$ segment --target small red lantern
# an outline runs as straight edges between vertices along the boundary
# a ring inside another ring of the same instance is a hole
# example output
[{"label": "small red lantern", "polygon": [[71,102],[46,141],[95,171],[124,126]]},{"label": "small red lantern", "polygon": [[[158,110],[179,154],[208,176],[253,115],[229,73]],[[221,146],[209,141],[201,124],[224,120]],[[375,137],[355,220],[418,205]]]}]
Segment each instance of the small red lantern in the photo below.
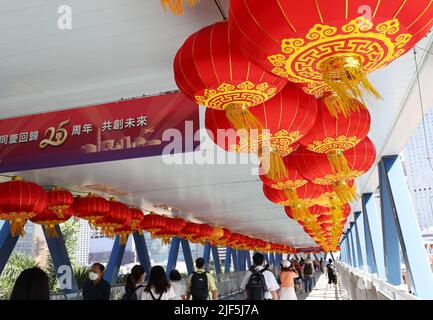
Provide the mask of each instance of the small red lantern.
[{"label": "small red lantern", "polygon": [[67,207],[66,209],[62,208],[62,217],[59,217],[58,212],[56,212],[52,209],[47,208],[42,212],[37,214],[34,217],[30,218],[30,221],[36,224],[39,224],[43,226],[47,237],[53,237],[57,239],[58,235],[55,229],[56,225],[58,225],[65,222],[71,218],[73,213],[71,207]]},{"label": "small red lantern", "polygon": [[130,209],[131,221],[131,229],[132,231],[136,231],[141,223],[143,221],[144,217],[143,211],[135,207],[131,207]]},{"label": "small red lantern", "polygon": [[138,228],[141,230],[147,231],[148,232],[153,233],[157,232],[165,226],[165,217],[162,216],[154,213],[149,213],[151,214],[144,215],[144,216]]},{"label": "small red lantern", "polygon": [[130,209],[129,207],[113,198],[111,198],[109,202],[109,211],[103,216],[95,220],[96,226],[101,228],[103,233],[108,236],[114,236],[115,234],[114,230],[119,228],[126,227],[130,229],[131,218]]},{"label": "small red lantern", "polygon": [[11,235],[14,237],[18,235],[24,236],[24,226],[27,220],[44,211],[47,203],[47,197],[43,188],[36,184],[28,181],[23,181],[21,177],[14,176],[11,181],[0,183],[0,219],[11,221]]},{"label": "small red lantern", "polygon": [[87,196],[83,197],[76,197],[74,200],[74,215],[79,218],[83,219],[88,220],[90,225],[95,228],[95,222],[102,217],[108,213],[110,209],[110,203],[104,198],[90,192]]},{"label": "small red lantern", "polygon": [[55,213],[59,218],[63,218],[64,213],[72,206],[74,202],[74,198],[71,192],[62,189],[58,187],[54,187],[51,191],[47,191],[47,208]]}]

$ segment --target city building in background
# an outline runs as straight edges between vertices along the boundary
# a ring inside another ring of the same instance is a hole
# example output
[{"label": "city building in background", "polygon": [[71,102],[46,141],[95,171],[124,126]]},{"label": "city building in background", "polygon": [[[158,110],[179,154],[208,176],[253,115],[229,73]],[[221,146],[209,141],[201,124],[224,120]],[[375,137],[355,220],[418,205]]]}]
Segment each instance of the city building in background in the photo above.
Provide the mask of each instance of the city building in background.
[{"label": "city building in background", "polygon": [[425,230],[433,226],[433,140],[433,108],[425,113],[424,125],[421,123],[411,137],[402,154],[402,158],[407,179],[408,185],[416,212],[420,229]]}]

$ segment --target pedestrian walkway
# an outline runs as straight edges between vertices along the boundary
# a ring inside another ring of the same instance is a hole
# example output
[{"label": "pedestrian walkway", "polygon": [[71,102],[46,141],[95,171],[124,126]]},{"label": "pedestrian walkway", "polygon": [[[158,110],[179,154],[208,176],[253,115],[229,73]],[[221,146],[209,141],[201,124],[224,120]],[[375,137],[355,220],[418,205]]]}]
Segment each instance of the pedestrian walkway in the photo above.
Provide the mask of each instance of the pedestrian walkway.
[{"label": "pedestrian walkway", "polygon": [[[301,300],[348,300],[345,290],[342,289],[341,281],[339,281],[336,288],[332,285],[328,285],[328,280],[326,275],[319,273],[316,279],[316,285],[313,290],[313,291],[307,294],[305,292],[302,294],[298,294],[298,299]],[[341,279],[338,274],[337,275],[337,279]]]}]

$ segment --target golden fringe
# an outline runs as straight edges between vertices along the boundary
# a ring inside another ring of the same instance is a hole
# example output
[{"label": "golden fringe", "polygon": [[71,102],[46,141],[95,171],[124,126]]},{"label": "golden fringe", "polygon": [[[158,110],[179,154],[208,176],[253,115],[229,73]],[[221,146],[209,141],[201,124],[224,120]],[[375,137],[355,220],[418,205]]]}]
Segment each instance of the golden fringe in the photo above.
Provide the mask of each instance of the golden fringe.
[{"label": "golden fringe", "polygon": [[350,112],[358,109],[357,102],[352,99],[360,100],[365,106],[365,97],[371,96],[377,99],[381,99],[380,95],[369,81],[366,76],[362,68],[361,63],[356,57],[350,56],[335,56],[327,59],[320,65],[324,81],[339,98],[340,99],[331,99],[327,102],[331,105],[330,113],[334,115],[339,112],[347,117]]},{"label": "golden fringe", "polygon": [[248,107],[238,104],[230,104],[225,110],[227,118],[233,127],[237,130],[245,131],[249,133],[253,129],[260,130],[264,129],[263,125],[260,122],[249,110]]},{"label": "golden fringe", "polygon": [[332,170],[335,176],[336,175],[342,173],[347,176],[350,174],[350,169],[348,166],[347,160],[344,155],[342,151],[333,151],[329,153],[326,155],[331,166]]},{"label": "golden fringe", "polygon": [[365,104],[359,104],[352,100],[348,103],[345,101],[338,95],[334,92],[331,93],[324,96],[324,103],[332,117],[338,119],[340,114],[347,118],[349,118],[351,112],[357,112],[361,111],[361,108],[365,108]]},{"label": "golden fringe", "polygon": [[58,235],[55,229],[55,225],[51,224],[47,224],[44,229],[46,234],[47,238],[58,238]]},{"label": "golden fringe", "polygon": [[127,240],[128,240],[127,234],[123,233],[122,233],[118,236],[120,236],[120,245],[125,245],[127,244]]},{"label": "golden fringe", "polygon": [[169,7],[171,12],[176,15],[181,16],[179,15],[183,15],[184,12],[183,3],[184,2],[188,3],[190,7],[195,7],[198,2],[198,0],[160,0],[161,5],[166,13],[167,11],[167,6]]},{"label": "golden fringe", "polygon": [[25,223],[26,225],[27,220],[19,219],[15,219],[17,220],[12,220],[10,223],[10,232],[12,237],[21,236],[22,238],[25,234],[24,229]]},{"label": "golden fringe", "polygon": [[357,196],[356,189],[351,187],[344,181],[340,181],[340,182],[334,184],[334,190],[338,196],[343,202],[348,203],[358,199],[358,194]]},{"label": "golden fringe", "polygon": [[282,158],[280,154],[276,151],[271,151],[269,152],[263,152],[261,156],[261,162],[263,170],[266,172],[266,177],[274,181],[280,181],[287,177],[287,170]]}]

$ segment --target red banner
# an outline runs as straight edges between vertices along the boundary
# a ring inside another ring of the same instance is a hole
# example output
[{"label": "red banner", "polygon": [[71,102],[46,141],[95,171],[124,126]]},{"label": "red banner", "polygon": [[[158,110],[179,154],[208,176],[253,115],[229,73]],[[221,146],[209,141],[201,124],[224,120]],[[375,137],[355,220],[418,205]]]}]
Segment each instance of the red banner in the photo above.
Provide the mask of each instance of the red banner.
[{"label": "red banner", "polygon": [[[168,129],[177,129],[185,136],[185,124],[189,121],[193,128],[194,132],[199,129],[199,118],[198,107],[181,93],[174,93],[158,96],[146,97],[73,109],[8,119],[0,120],[0,172],[7,172],[114,160],[161,155],[164,147],[169,141],[162,141],[163,132]],[[185,146],[181,152],[189,152],[198,146],[193,144],[193,149],[187,151]]]}]

